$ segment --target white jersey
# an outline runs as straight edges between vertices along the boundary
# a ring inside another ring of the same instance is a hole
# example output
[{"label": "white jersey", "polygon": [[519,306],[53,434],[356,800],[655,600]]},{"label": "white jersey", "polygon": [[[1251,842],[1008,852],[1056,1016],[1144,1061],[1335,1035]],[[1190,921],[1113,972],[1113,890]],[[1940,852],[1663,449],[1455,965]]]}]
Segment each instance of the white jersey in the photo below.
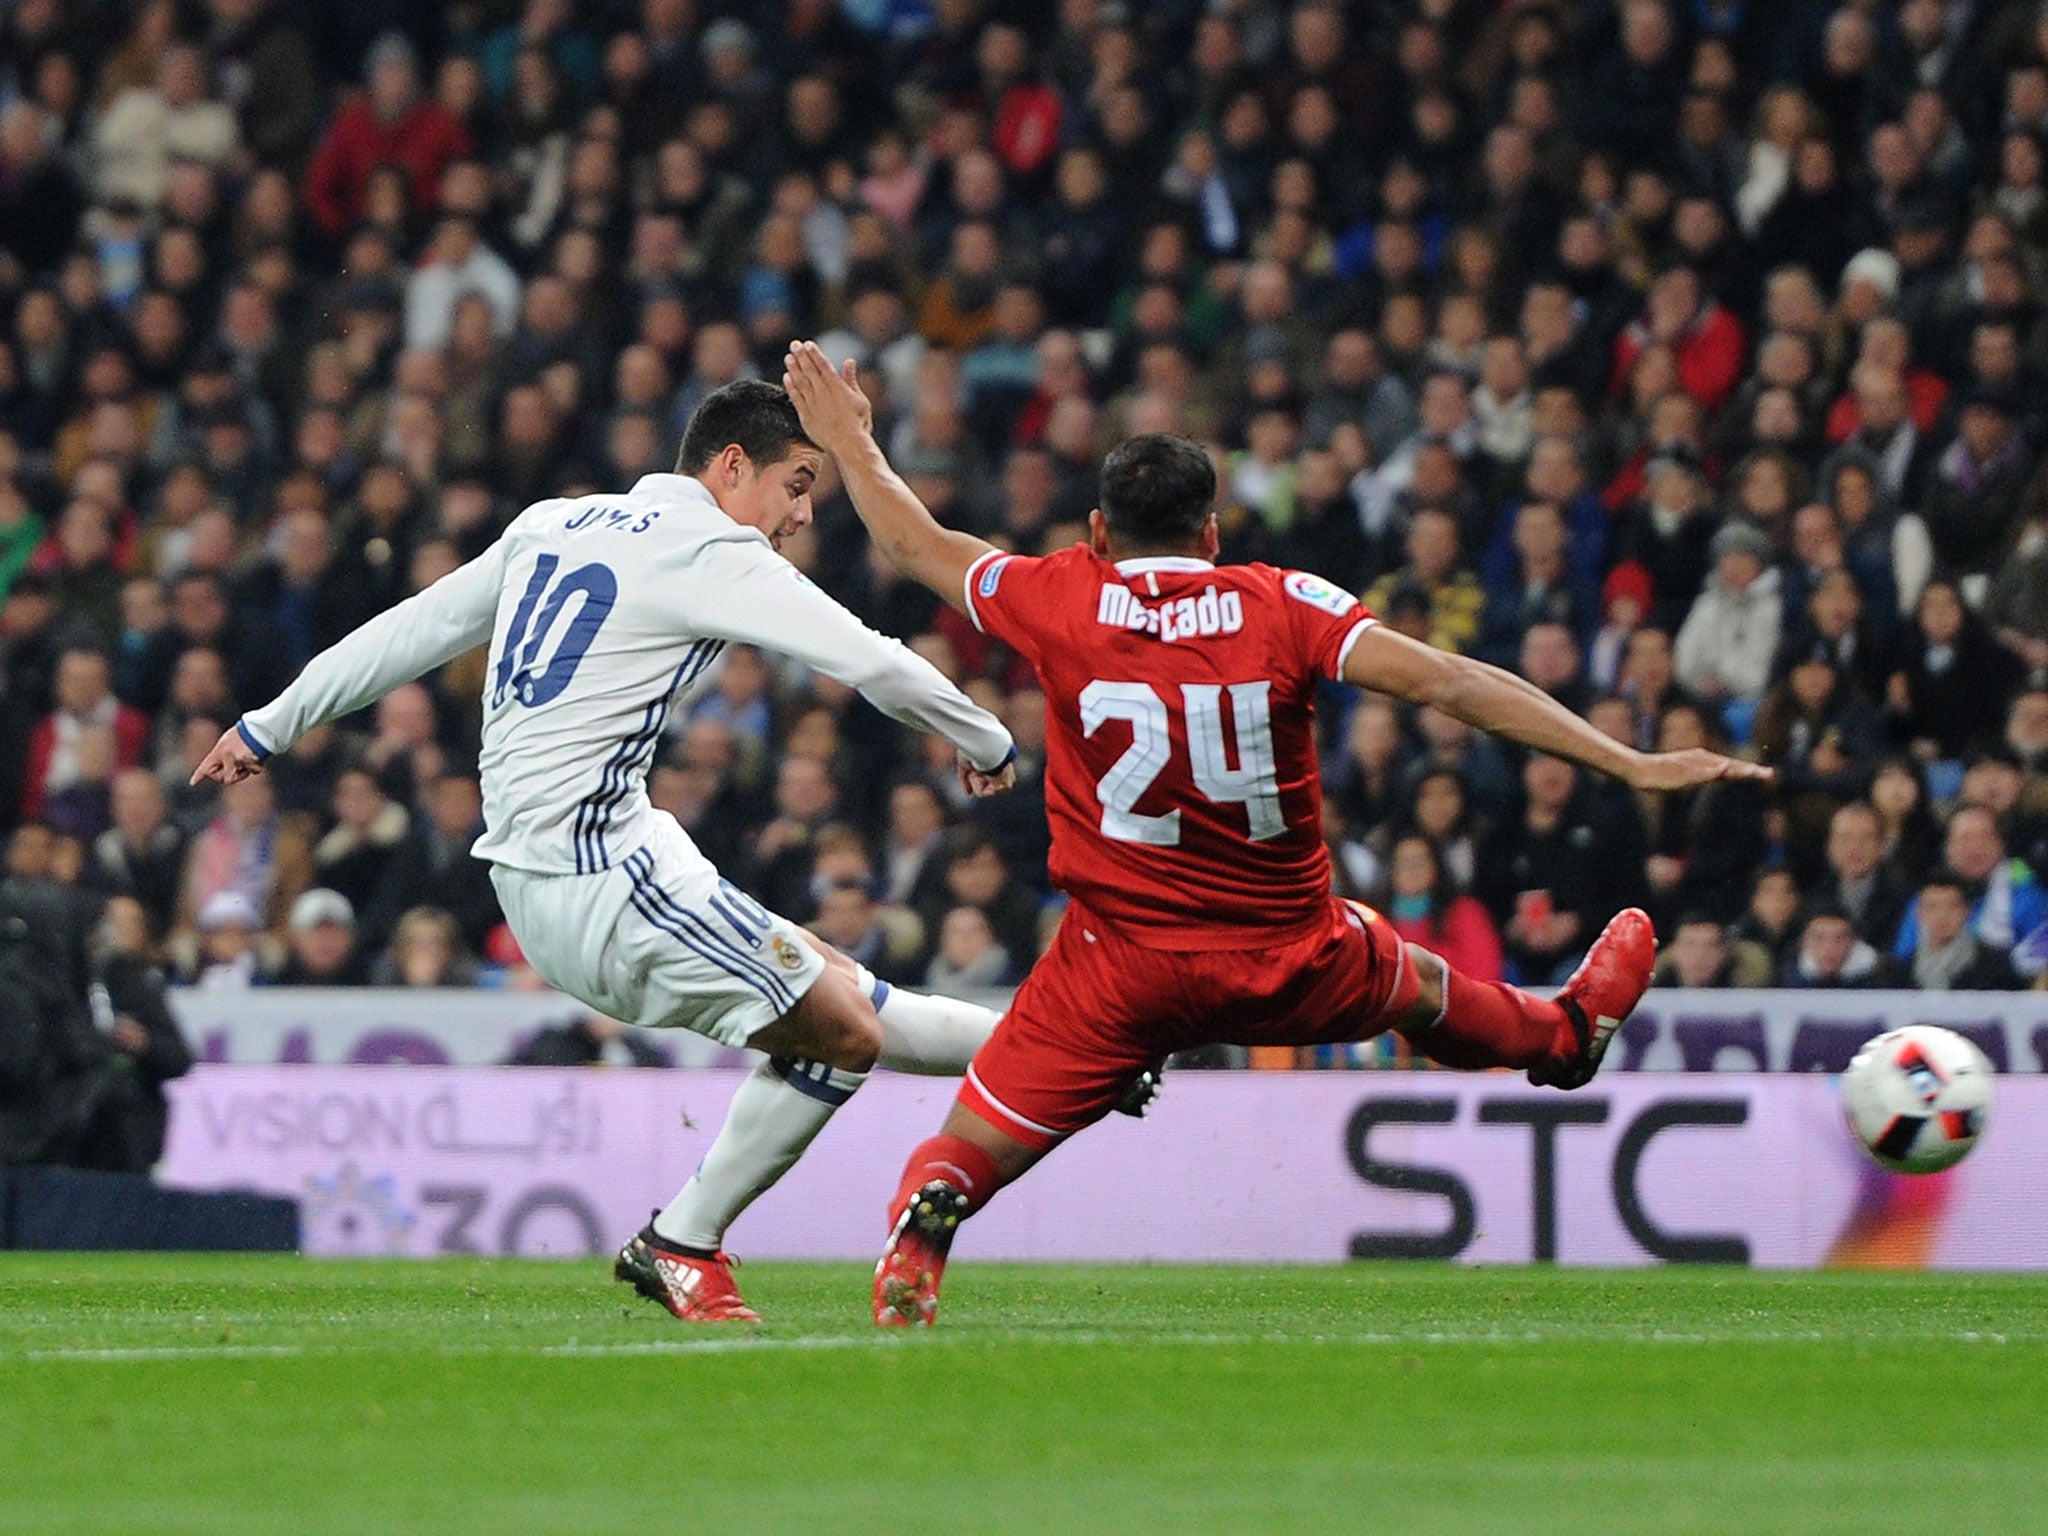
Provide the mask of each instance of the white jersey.
[{"label": "white jersey", "polygon": [[785,653],[858,690],[884,713],[952,740],[972,766],[993,770],[1014,750],[1006,729],[903,644],[869,629],[776,553],[764,534],[734,523],[692,476],[645,475],[627,494],[543,501],[527,509],[483,555],[365,625],[315,658],[276,701],[243,717],[241,733],[258,752],[282,751],[319,724],[341,717],[488,640],[481,767],[486,831],[473,852],[497,865],[546,875],[608,870],[649,841],[646,777],[674,699],[734,641]]}]

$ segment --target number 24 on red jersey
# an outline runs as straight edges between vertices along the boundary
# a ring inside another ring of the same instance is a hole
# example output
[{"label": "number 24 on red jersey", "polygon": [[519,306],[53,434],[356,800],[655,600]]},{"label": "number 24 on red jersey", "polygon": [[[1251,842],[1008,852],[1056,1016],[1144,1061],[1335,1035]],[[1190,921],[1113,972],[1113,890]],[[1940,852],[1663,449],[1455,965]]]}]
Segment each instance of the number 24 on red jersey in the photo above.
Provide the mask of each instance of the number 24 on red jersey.
[{"label": "number 24 on red jersey", "polygon": [[1313,697],[1318,680],[1337,675],[1350,642],[1373,620],[1354,598],[1311,575],[1256,565],[1219,567],[1194,559],[1106,560],[1081,546],[1041,559],[992,554],[969,571],[967,593],[973,620],[1032,660],[1047,696],[1046,790],[1054,883],[1150,942],[1170,947],[1212,948],[1315,919],[1330,890],[1313,731]]}]

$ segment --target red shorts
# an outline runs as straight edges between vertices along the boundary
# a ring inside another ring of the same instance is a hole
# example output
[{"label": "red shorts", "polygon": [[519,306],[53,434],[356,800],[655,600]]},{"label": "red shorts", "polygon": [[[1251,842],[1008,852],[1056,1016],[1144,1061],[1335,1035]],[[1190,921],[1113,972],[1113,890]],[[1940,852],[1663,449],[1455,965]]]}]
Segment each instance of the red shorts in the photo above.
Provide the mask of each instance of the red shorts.
[{"label": "red shorts", "polygon": [[970,1066],[959,1098],[966,1107],[1019,1142],[1043,1150],[1108,1114],[1138,1073],[1171,1053],[1209,1044],[1306,1045],[1367,1039],[1394,1025],[1416,1003],[1422,983],[1393,927],[1373,909],[1332,897],[1321,929],[1276,947],[1245,950],[1169,951],[1135,945],[1077,903],[1070,904],[1055,938]]}]

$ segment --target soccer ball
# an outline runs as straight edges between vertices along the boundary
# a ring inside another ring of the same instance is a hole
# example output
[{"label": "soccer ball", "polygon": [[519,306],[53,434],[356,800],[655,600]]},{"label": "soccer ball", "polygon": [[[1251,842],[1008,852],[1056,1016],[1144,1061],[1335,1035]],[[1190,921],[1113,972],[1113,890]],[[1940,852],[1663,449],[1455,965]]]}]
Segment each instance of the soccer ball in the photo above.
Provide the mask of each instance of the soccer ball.
[{"label": "soccer ball", "polygon": [[1952,1030],[1929,1025],[1912,1025],[1881,1033],[1862,1045],[1841,1078],[1842,1103],[1849,1127],[1868,1155],[1879,1165],[1896,1173],[1925,1174],[1952,1167],[1970,1151],[1985,1128],[1993,1101],[1993,1069],[1981,1049]]}]

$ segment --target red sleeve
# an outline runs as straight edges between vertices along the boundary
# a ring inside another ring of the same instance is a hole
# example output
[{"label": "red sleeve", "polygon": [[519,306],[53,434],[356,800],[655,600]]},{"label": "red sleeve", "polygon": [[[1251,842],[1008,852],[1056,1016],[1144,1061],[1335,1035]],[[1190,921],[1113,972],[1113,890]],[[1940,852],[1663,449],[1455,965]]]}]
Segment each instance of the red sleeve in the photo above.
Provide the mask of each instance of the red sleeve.
[{"label": "red sleeve", "polygon": [[147,748],[149,733],[149,720],[141,712],[129,706],[123,705],[117,709],[115,717],[115,732],[117,748],[117,763],[124,769],[140,766]]},{"label": "red sleeve", "polygon": [[1321,577],[1306,571],[1277,572],[1284,597],[1283,608],[1300,654],[1315,677],[1341,679],[1342,665],[1357,637],[1378,620],[1355,596]]},{"label": "red sleeve", "polygon": [[1949,386],[1939,375],[1923,370],[1908,370],[1907,379],[1911,415],[1918,430],[1924,434],[1932,431],[1939,419],[1948,396]]},{"label": "red sleeve", "polygon": [[1058,147],[1062,110],[1059,95],[1041,86],[1027,85],[1010,88],[1001,101],[992,140],[1002,161],[1020,175],[1032,175],[1042,168]]},{"label": "red sleeve", "polygon": [[1625,393],[1629,374],[1644,347],[1645,336],[1637,325],[1632,324],[1621,332],[1614,343],[1613,364],[1609,384],[1609,395],[1620,399]]},{"label": "red sleeve", "polygon": [[1700,329],[1681,347],[1678,361],[1682,384],[1707,413],[1719,411],[1740,380],[1747,339],[1739,321],[1716,306]]},{"label": "red sleeve", "polygon": [[963,593],[967,615],[977,629],[1000,640],[1036,665],[1040,651],[1039,630],[1019,620],[1035,612],[1042,616],[1050,610],[1042,595],[1047,560],[993,549],[972,564],[966,574]]},{"label": "red sleeve", "polygon": [[353,217],[349,171],[352,143],[356,135],[357,115],[352,108],[344,108],[318,146],[306,175],[305,201],[316,222],[329,235],[337,238],[345,232]]},{"label": "red sleeve", "polygon": [[448,165],[470,153],[472,145],[468,134],[455,119],[437,106],[430,104],[431,114],[423,118],[423,131],[410,149],[416,203],[421,212],[431,212],[437,201],[440,181]]},{"label": "red sleeve", "polygon": [[26,820],[35,820],[41,813],[45,791],[45,781],[54,751],[55,731],[52,717],[45,716],[33,729],[22,777],[21,815]]},{"label": "red sleeve", "polygon": [[1852,394],[1845,392],[1833,402],[1826,417],[1825,442],[1830,446],[1839,445],[1855,432],[1859,423],[1858,409]]}]

